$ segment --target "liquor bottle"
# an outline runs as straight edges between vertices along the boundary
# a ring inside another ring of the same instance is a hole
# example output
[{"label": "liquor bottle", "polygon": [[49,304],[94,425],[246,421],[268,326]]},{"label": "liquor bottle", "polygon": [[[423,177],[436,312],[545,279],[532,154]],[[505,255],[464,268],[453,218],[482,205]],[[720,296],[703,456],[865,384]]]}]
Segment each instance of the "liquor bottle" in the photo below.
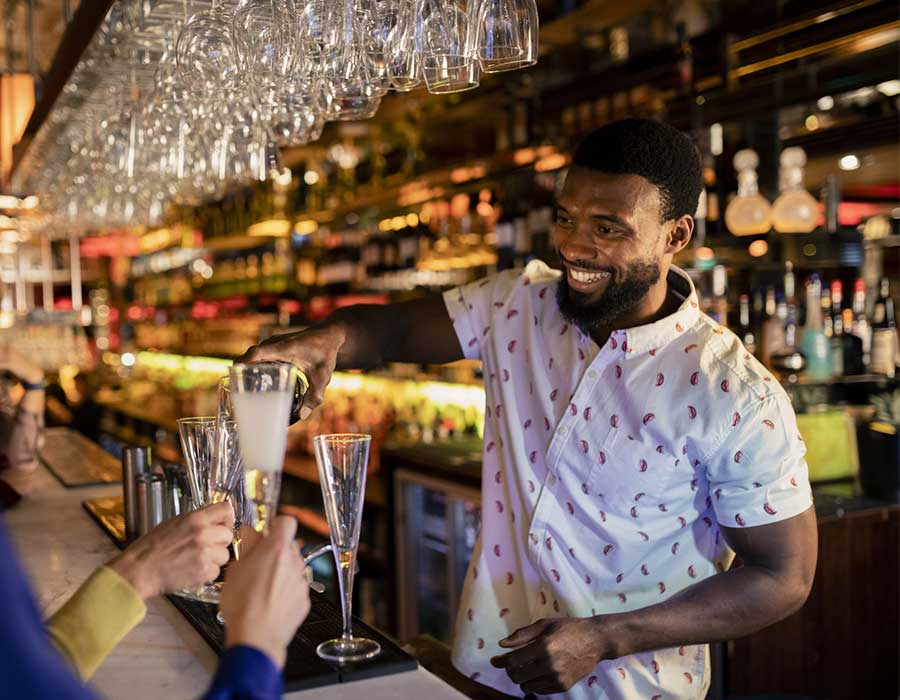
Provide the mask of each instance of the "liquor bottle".
[{"label": "liquor bottle", "polygon": [[893,300],[890,294],[889,278],[883,277],[880,283],[879,295],[873,307],[872,320],[871,372],[891,377],[895,376],[898,357],[898,340],[896,320]]},{"label": "liquor bottle", "polygon": [[867,319],[865,312],[866,301],[865,300],[865,284],[862,278],[856,280],[854,290],[852,306],[853,315],[852,324],[852,332],[860,341],[861,359],[862,373],[869,367],[870,361],[872,331]]},{"label": "liquor bottle", "polygon": [[842,284],[840,280],[832,280],[830,287],[830,308],[825,311],[830,321],[831,329],[832,375],[838,377],[844,375],[844,348],[845,340],[843,330],[843,323],[841,311],[842,301]]},{"label": "liquor bottle", "polygon": [[775,304],[775,310],[765,321],[762,326],[760,348],[760,359],[767,367],[772,368],[772,358],[783,351],[786,345],[787,304],[782,297]]},{"label": "liquor bottle", "polygon": [[735,236],[766,234],[771,227],[771,206],[766,198],[759,194],[756,169],[759,163],[758,153],[751,149],[744,149],[736,152],[733,163],[738,175],[738,188],[737,195],[728,205],[725,212],[725,222],[729,231]]},{"label": "liquor bottle", "polygon": [[789,259],[785,264],[784,287],[785,301],[787,305],[787,313],[785,333],[786,333],[786,344],[791,348],[795,348],[797,326],[799,322],[799,316],[798,301],[796,295],[796,286],[795,275],[793,269],[793,264]]},{"label": "liquor bottle", "polygon": [[694,67],[692,47],[687,32],[686,24],[683,22],[679,22],[676,27],[677,39],[677,47],[675,57],[675,65],[677,70],[676,77],[676,88],[678,92],[684,95],[688,95],[692,93],[693,89],[693,83]]},{"label": "liquor bottle", "polygon": [[713,298],[709,313],[716,322],[723,326],[727,326],[727,313],[728,309],[727,294],[727,271],[724,265],[716,265],[712,271],[712,294]]},{"label": "liquor bottle", "polygon": [[783,150],[780,157],[780,193],[772,207],[772,220],[775,230],[781,233],[809,233],[815,229],[818,216],[818,204],[814,197],[804,188],[804,168],[807,159],[804,149],[797,147],[791,147]]},{"label": "liquor bottle", "polygon": [[756,350],[756,337],[751,326],[750,307],[750,302],[749,295],[745,294],[741,294],[739,298],[739,320],[737,333],[748,352],[755,354]]},{"label": "liquor bottle", "polygon": [[806,358],[806,365],[805,372],[808,377],[818,380],[824,380],[832,377],[832,364],[830,340],[825,335],[823,327],[821,299],[822,287],[819,277],[813,274],[806,288],[806,321],[803,328],[802,343],[802,351]]}]

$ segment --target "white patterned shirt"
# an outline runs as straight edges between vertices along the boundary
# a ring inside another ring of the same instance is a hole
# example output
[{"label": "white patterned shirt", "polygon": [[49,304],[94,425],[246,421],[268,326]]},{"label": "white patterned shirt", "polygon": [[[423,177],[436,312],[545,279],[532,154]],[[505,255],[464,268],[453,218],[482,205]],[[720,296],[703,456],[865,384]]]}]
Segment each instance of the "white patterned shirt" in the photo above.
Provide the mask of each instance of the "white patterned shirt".
[{"label": "white patterned shirt", "polygon": [[[521,273],[506,272],[444,293],[444,299],[466,358],[482,359],[487,403],[483,455],[482,527],[465,580],[454,633],[453,660],[458,669],[479,682],[519,697],[523,691],[488,660],[505,651],[497,641],[541,618],[582,617],[623,612],[651,606],[730,566],[733,555],[720,534],[720,526],[747,527],[768,524],[803,513],[813,504],[802,443],[790,402],[782,387],[733,335],[700,311],[692,282],[682,270],[672,267],[668,287],[684,299],[677,312],[651,324],[614,332],[602,348],[563,319],[555,297],[560,272],[534,261]],[[701,700],[710,682],[707,644],[641,653],[603,662],[561,697],[567,700]]]}]

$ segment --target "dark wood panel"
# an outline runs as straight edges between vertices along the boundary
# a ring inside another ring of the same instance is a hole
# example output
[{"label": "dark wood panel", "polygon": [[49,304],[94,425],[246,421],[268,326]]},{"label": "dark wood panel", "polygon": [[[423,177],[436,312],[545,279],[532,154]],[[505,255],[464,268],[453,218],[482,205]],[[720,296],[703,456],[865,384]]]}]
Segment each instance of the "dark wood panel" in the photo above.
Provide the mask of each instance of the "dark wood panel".
[{"label": "dark wood panel", "polygon": [[819,519],[819,558],[814,585],[809,600],[801,611],[773,627],[729,645],[728,690],[732,696],[787,693],[831,700],[895,700],[900,692],[900,615],[900,508],[892,507],[842,517]]}]

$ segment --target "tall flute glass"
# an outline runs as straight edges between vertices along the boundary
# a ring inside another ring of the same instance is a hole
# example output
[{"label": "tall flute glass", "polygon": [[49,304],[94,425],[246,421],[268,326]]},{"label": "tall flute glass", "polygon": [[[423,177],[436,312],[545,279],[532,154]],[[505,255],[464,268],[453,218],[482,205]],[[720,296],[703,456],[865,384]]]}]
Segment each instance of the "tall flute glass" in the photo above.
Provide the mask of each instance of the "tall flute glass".
[{"label": "tall flute glass", "polygon": [[235,364],[230,368],[229,385],[231,405],[237,425],[240,448],[245,469],[245,492],[254,529],[259,532],[266,532],[271,520],[276,514],[280,491],[288,427],[299,373],[291,364],[267,362],[250,364]]},{"label": "tall flute glass", "polygon": [[380,646],[375,640],[352,636],[352,595],[362,513],[371,436],[358,434],[331,434],[314,437],[315,454],[334,556],[338,570],[342,606],[343,628],[341,637],[324,642],[317,647],[317,654],[325,660],[339,663],[356,662],[375,657],[380,651]]}]

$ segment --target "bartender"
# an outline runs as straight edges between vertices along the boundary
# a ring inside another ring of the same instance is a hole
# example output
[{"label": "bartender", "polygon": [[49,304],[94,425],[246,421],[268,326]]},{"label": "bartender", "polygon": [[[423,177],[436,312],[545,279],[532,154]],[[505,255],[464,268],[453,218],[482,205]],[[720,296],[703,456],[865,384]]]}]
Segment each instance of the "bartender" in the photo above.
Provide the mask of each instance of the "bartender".
[{"label": "bartender", "polygon": [[[389,362],[444,363],[466,358],[482,360],[486,397],[483,458],[482,530],[465,579],[454,635],[453,662],[460,671],[504,694],[623,700],[700,700],[711,682],[708,644],[748,635],[797,611],[807,598],[816,566],[817,534],[803,445],[789,399],[780,385],[732,333],[701,312],[691,279],[671,262],[690,242],[702,180],[697,150],[684,134],[658,121],[630,119],[609,124],[591,134],[577,149],[558,201],[554,236],[561,272],[532,261],[523,272],[507,271],[433,297],[394,305],[347,307],[306,331],[275,337],[247,351],[242,361],[280,360],[295,363],[311,380],[301,417],[320,404],[334,370],[375,368]],[[729,571],[735,553],[744,565]]]}]

